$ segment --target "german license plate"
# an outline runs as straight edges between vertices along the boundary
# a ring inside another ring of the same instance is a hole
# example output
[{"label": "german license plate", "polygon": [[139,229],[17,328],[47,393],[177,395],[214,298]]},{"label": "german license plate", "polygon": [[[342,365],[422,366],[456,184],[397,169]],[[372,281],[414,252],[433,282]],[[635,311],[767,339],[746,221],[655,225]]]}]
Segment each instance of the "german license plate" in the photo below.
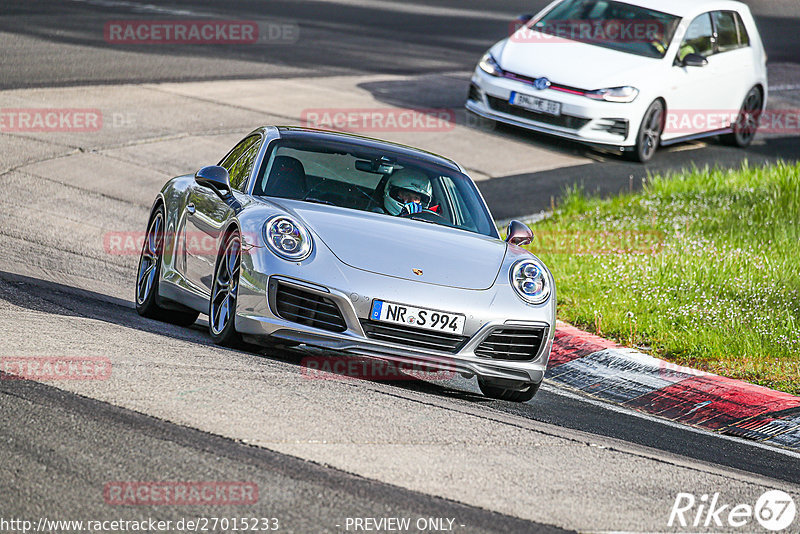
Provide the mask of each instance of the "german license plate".
[{"label": "german license plate", "polygon": [[370,318],[375,321],[397,324],[428,330],[443,332],[459,335],[463,334],[466,318],[463,314],[434,310],[378,300],[373,300]]},{"label": "german license plate", "polygon": [[558,116],[561,112],[561,103],[544,99],[530,95],[514,92],[512,92],[510,98],[509,103],[532,111]]}]

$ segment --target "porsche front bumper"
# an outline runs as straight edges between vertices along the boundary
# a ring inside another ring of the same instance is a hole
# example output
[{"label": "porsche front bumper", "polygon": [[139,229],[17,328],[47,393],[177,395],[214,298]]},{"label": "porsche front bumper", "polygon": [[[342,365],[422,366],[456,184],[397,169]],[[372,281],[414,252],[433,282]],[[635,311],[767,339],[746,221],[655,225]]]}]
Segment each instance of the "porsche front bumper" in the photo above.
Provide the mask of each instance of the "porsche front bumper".
[{"label": "porsche front bumper", "polygon": [[[256,340],[269,338],[301,343],[357,355],[379,358],[410,365],[418,365],[437,370],[458,372],[465,376],[475,376],[538,384],[542,381],[549,357],[554,333],[551,322],[547,317],[551,309],[539,309],[535,315],[541,315],[542,319],[511,319],[486,313],[482,316],[451,304],[449,308],[467,311],[468,318],[463,340],[450,350],[425,347],[425,342],[393,342],[372,337],[364,330],[369,321],[371,297],[363,295],[364,288],[356,292],[347,292],[286,276],[274,275],[267,280],[265,306],[256,313],[244,313],[241,309],[236,320],[237,331]],[[290,287],[336,304],[344,323],[337,332],[329,325],[308,320],[288,320],[275,310],[274,294],[278,285]],[[531,347],[531,356],[525,360],[487,357],[486,346],[493,345],[489,338],[494,334],[499,336],[508,331],[527,333],[541,333],[541,340],[537,347]],[[448,292],[460,294],[464,291],[451,288],[433,288],[431,301]],[[373,297],[397,301],[392,291],[386,294],[372,293]],[[483,295],[492,301],[498,300],[496,295]],[[511,303],[524,309],[522,303]]]}]

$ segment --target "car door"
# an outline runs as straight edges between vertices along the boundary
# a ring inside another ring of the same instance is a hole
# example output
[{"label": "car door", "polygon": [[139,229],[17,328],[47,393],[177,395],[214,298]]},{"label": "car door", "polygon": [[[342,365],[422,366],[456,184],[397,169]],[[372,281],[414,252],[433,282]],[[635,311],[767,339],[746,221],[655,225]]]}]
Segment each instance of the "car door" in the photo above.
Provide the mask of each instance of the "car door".
[{"label": "car door", "polygon": [[228,170],[234,199],[223,200],[214,190],[196,184],[189,190],[186,208],[185,244],[186,264],[186,277],[193,287],[205,296],[210,296],[213,274],[218,254],[217,245],[224,225],[229,218],[236,196],[240,196],[245,190],[262,142],[262,137],[258,134],[248,137],[238,144],[219,164]]},{"label": "car door", "polygon": [[[711,12],[696,17],[689,25],[682,40],[670,72],[668,88],[667,116],[663,136],[663,140],[691,135],[706,131],[709,121],[708,114],[720,109],[719,93],[725,89],[719,85],[719,65],[714,59],[715,39]],[[700,54],[708,60],[708,64],[704,66],[683,66],[682,61],[690,53]]]},{"label": "car door", "polygon": [[754,57],[749,46],[749,39],[741,19],[735,11],[716,11],[711,14],[714,25],[716,52],[713,57],[714,67],[718,77],[717,94],[720,106],[735,120],[745,96],[752,86],[753,73],[755,72]]}]

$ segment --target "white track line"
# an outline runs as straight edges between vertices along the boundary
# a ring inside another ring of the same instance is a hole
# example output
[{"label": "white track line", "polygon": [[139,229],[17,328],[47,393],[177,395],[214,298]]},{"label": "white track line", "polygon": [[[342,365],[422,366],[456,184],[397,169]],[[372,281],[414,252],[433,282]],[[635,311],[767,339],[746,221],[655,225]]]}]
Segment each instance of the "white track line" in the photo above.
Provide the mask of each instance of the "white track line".
[{"label": "white track line", "polygon": [[121,0],[72,0],[75,2],[79,2],[101,7],[114,8],[121,8],[130,9],[137,13],[152,13],[182,16],[209,16],[212,14],[196,11],[167,8],[151,4],[143,4]]},{"label": "white track line", "polygon": [[785,91],[800,90],[800,84],[787,84],[783,85],[770,86],[769,89],[770,92],[780,92]]}]

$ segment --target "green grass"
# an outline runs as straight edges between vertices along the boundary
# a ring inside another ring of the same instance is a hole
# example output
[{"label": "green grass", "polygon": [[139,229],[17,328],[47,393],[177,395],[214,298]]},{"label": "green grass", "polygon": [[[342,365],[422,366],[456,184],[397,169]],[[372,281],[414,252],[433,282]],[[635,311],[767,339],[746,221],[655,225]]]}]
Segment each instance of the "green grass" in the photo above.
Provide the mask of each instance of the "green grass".
[{"label": "green grass", "polygon": [[542,259],[553,272],[558,288],[558,318],[667,360],[800,395],[800,164],[782,164],[757,168],[744,166],[741,170],[702,170],[648,179],[643,191],[606,199],[588,198],[579,190],[569,190],[553,217],[534,225],[535,242],[528,248]]}]

